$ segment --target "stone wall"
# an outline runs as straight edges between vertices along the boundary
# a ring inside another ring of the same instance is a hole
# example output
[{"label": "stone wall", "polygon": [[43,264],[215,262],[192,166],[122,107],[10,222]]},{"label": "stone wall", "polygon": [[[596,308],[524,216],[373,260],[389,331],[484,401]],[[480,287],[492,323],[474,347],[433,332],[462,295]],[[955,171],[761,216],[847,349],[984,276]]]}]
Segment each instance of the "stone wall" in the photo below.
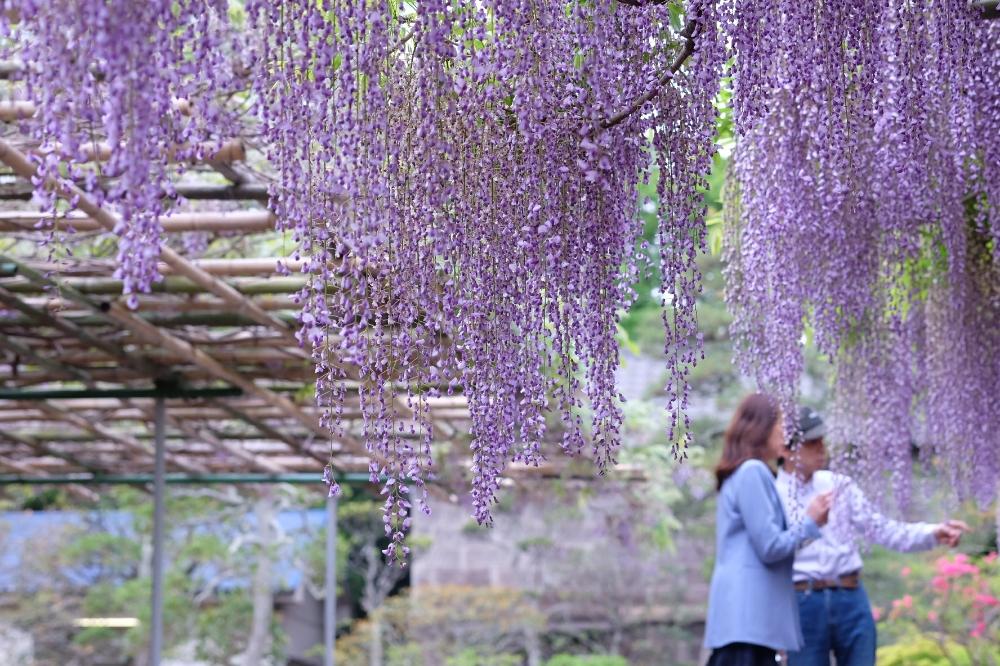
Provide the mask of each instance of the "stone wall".
[{"label": "stone wall", "polygon": [[[411,583],[415,592],[431,586],[462,585],[519,589],[535,600],[547,619],[546,631],[567,635],[582,634],[597,636],[607,649],[629,653],[640,635],[647,654],[674,654],[673,664],[694,663],[698,657],[707,593],[707,560],[712,554],[712,543],[704,538],[674,534],[673,547],[657,546],[650,527],[654,520],[634,484],[630,488],[608,479],[591,482],[538,482],[532,487],[510,488],[495,514],[495,525],[490,529],[478,527],[471,517],[471,508],[458,502],[435,501],[430,518],[419,514],[415,522],[415,536],[428,539],[431,545],[412,564]],[[655,663],[640,654],[630,654],[633,664]]]}]

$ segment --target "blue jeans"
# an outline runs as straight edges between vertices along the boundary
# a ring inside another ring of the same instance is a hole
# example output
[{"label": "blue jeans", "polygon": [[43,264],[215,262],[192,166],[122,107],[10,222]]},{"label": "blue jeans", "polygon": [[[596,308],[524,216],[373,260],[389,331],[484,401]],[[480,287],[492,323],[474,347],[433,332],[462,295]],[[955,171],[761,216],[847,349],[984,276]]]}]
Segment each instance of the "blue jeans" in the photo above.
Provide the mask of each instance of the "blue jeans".
[{"label": "blue jeans", "polygon": [[829,666],[831,650],[835,655],[837,666],[871,666],[875,665],[876,645],[876,630],[869,601],[863,586],[859,585],[858,589],[826,589],[818,591],[797,591],[800,619],[805,645],[802,650],[788,653],[788,666]]}]

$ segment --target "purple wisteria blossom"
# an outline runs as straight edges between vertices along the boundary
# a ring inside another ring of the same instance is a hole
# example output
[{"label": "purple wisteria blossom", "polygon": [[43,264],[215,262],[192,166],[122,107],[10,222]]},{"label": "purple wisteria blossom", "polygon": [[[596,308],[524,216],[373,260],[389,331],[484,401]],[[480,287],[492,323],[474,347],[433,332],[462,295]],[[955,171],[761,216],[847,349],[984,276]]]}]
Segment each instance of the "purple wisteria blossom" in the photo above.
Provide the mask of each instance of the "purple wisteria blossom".
[{"label": "purple wisteria blossom", "polygon": [[902,504],[910,493],[911,446],[917,445],[927,457],[942,456],[957,490],[985,502],[994,496],[1000,465],[1000,413],[994,403],[1000,380],[1000,57],[1000,22],[985,20],[963,0],[896,2],[869,0],[839,3],[757,0],[735,0],[729,30],[736,56],[732,74],[734,118],[739,136],[734,164],[733,223],[728,234],[728,300],[735,317],[733,328],[742,365],[765,388],[792,402],[803,367],[801,339],[808,324],[819,349],[834,362],[838,439],[875,490],[892,489]]}]

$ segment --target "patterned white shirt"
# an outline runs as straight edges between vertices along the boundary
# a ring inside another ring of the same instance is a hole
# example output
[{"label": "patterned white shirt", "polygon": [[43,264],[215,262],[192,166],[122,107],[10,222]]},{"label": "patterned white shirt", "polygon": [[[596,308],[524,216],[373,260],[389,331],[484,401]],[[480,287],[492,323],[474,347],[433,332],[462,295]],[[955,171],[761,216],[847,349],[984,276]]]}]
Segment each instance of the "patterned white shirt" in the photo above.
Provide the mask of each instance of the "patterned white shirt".
[{"label": "patterned white shirt", "polygon": [[849,477],[824,470],[815,472],[810,480],[803,483],[781,468],[776,481],[777,488],[789,524],[796,524],[804,519],[806,507],[816,494],[834,489],[836,493],[827,524],[820,529],[821,537],[807,544],[796,552],[793,577],[796,582],[808,580],[829,580],[858,571],[863,567],[858,545],[859,537],[897,551],[908,552],[932,549],[936,544],[934,533],[936,525],[925,523],[908,523],[890,519],[879,513]]}]

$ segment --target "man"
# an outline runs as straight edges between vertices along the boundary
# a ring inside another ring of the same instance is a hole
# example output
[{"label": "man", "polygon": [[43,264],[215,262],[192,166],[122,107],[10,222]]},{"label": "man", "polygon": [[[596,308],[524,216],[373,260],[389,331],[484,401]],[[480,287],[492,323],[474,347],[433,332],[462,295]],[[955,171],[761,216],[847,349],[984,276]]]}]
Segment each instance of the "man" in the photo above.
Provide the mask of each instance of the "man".
[{"label": "man", "polygon": [[871,666],[875,663],[876,631],[869,602],[860,578],[862,563],[856,540],[861,537],[893,550],[908,552],[930,549],[939,544],[955,547],[968,526],[961,521],[951,520],[938,524],[900,522],[883,517],[866,499],[855,483],[848,477],[825,470],[827,459],[824,439],[827,429],[820,415],[809,407],[800,411],[798,446],[788,445],[788,455],[778,474],[777,487],[789,523],[797,523],[804,515],[804,509],[815,494],[833,490],[834,497],[827,525],[821,528],[821,536],[796,552],[793,575],[805,645],[802,650],[788,654],[788,666],[829,666],[831,650],[838,666]]}]

